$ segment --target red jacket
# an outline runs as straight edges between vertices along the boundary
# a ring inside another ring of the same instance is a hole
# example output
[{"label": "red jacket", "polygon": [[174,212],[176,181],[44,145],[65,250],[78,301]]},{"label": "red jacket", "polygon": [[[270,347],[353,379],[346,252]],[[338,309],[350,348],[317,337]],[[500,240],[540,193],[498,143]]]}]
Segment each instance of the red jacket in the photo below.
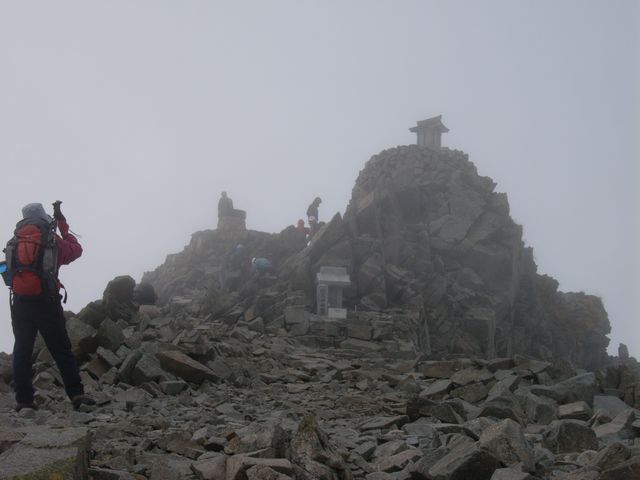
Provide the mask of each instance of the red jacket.
[{"label": "red jacket", "polygon": [[56,235],[56,240],[58,260],[58,270],[61,265],[67,265],[80,257],[83,251],[82,247],[78,242],[75,236],[69,233],[69,227],[66,220],[58,220],[57,224],[62,236]]}]

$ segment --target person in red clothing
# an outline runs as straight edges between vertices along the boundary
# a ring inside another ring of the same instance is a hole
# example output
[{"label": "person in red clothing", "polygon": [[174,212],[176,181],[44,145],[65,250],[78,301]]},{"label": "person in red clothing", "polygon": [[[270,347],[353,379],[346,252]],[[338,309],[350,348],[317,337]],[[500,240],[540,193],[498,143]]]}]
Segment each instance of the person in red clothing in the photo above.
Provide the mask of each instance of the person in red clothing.
[{"label": "person in red clothing", "polygon": [[[94,405],[95,401],[84,394],[84,389],[79,373],[78,365],[71,349],[71,344],[68,334],[59,291],[61,285],[57,277],[60,266],[69,264],[81,256],[82,248],[75,236],[70,233],[69,226],[60,209],[60,202],[54,202],[54,216],[60,235],[55,234],[55,248],[57,255],[57,264],[55,270],[55,283],[52,289],[43,289],[42,293],[34,295],[17,294],[14,282],[11,309],[12,326],[15,339],[13,354],[13,368],[15,388],[16,410],[27,408],[37,409],[34,399],[34,391],[32,383],[32,355],[37,332],[41,334],[60,371],[66,391],[75,409],[79,409],[82,405]],[[50,224],[54,221],[45,211],[41,203],[31,203],[22,208],[23,222],[27,222],[31,220],[44,221]]]},{"label": "person in red clothing", "polygon": [[306,237],[309,233],[309,228],[306,227],[303,219],[298,219],[296,227],[297,231]]}]

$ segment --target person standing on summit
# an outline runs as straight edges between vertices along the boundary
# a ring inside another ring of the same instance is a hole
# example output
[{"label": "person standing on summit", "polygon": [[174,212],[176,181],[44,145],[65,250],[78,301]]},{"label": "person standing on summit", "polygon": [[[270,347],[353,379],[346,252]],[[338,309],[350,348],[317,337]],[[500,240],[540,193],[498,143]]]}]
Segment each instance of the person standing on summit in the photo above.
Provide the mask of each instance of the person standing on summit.
[{"label": "person standing on summit", "polygon": [[229,216],[234,214],[234,208],[232,199],[227,196],[227,192],[223,191],[219,200],[218,205],[218,216]]},{"label": "person standing on summit", "polygon": [[322,201],[320,197],[316,197],[313,201],[309,206],[307,210],[308,222],[310,227],[309,238],[313,237],[316,232],[318,228],[319,216],[318,210],[319,206]]},{"label": "person standing on summit", "polygon": [[[36,409],[32,379],[32,355],[37,332],[41,334],[60,371],[66,392],[76,410],[83,405],[95,405],[95,401],[84,394],[84,388],[68,334],[61,299],[60,288],[64,288],[58,278],[59,266],[69,264],[81,256],[82,248],[75,236],[70,233],[69,226],[60,208],[61,201],[53,203],[54,211],[53,219],[46,213],[41,203],[30,203],[22,209],[23,219],[16,226],[14,237],[8,242],[5,250],[7,271],[2,275],[11,290],[11,310],[12,326],[15,339],[13,354],[13,370],[15,386],[16,411],[26,408]],[[56,234],[56,227],[61,234]]]}]

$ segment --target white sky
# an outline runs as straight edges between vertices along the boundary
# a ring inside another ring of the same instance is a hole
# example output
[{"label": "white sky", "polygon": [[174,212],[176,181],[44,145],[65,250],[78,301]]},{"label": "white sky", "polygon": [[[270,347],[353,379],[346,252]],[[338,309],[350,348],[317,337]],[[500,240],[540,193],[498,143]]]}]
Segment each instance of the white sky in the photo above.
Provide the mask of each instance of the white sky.
[{"label": "white sky", "polygon": [[[385,148],[415,142],[408,129],[418,120],[441,113],[451,132],[443,137],[445,145],[466,151],[482,175],[491,176],[508,195],[514,219],[523,225],[526,244],[533,246],[539,270],[559,280],[562,289],[602,295],[612,323],[612,353],[621,340],[640,358],[639,152],[640,84],[640,2],[630,0],[476,1],[332,0],[248,1],[0,1],[0,159],[3,175],[0,233],[8,240],[24,203],[60,199],[72,229],[83,235],[84,256],[60,274],[71,295],[68,307],[75,311],[101,296],[106,283],[116,275],[130,274],[137,280],[187,244],[193,231],[215,227],[217,198],[226,189],[237,207],[248,210],[248,228],[275,232],[302,217],[314,196],[322,196],[321,219],[346,208],[356,176],[370,156]],[[8,295],[0,297],[0,350],[12,350]]]}]

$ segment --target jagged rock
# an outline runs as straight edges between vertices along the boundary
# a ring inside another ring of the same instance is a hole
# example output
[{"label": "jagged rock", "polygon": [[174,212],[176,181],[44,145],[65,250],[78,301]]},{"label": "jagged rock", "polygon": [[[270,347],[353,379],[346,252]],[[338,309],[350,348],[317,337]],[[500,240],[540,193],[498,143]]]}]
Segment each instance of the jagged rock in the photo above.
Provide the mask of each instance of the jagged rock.
[{"label": "jagged rock", "polygon": [[149,283],[145,282],[141,282],[141,283],[135,286],[133,293],[133,302],[138,305],[155,305],[157,299],[157,295],[153,286]]},{"label": "jagged rock", "polygon": [[466,402],[475,403],[479,402],[487,397],[489,393],[489,387],[482,383],[473,383],[454,389],[449,392],[450,396],[456,398],[460,398],[466,401]]},{"label": "jagged rock", "polygon": [[370,430],[383,429],[387,429],[393,426],[400,428],[409,421],[409,417],[406,415],[400,415],[402,416],[388,417],[380,417],[374,418],[366,422],[359,427],[363,431]]},{"label": "jagged rock", "polygon": [[118,371],[118,375],[121,380],[127,383],[133,383],[133,373],[136,365],[139,360],[142,356],[142,352],[138,350],[134,350],[128,354],[120,366]]},{"label": "jagged rock", "polygon": [[524,471],[535,472],[535,464],[533,448],[528,443],[523,433],[522,427],[517,423],[510,419],[506,419],[484,430],[480,436],[479,445],[491,452],[504,464],[508,466],[514,466],[521,462]]},{"label": "jagged rock", "polygon": [[543,444],[550,450],[555,453],[565,453],[578,452],[589,449],[592,450],[597,450],[598,446],[596,435],[592,429],[588,427],[586,423],[578,420],[554,420],[543,432],[544,437]]},{"label": "jagged rock", "polygon": [[127,321],[136,313],[137,308],[134,302],[134,298],[135,280],[129,276],[119,276],[109,282],[103,294],[103,303],[106,309],[107,316],[113,319],[122,319]]},{"label": "jagged rock", "polygon": [[534,447],[536,466],[539,468],[546,468],[550,469],[555,463],[555,456],[549,449],[545,448],[538,444],[537,443]]},{"label": "jagged rock", "polygon": [[108,364],[104,360],[98,356],[94,356],[89,363],[85,364],[84,369],[97,379],[101,378],[108,372],[110,368]]},{"label": "jagged rock", "polygon": [[622,360],[628,360],[629,358],[629,353],[628,348],[626,344],[620,343],[618,349],[618,357]]},{"label": "jagged rock", "polygon": [[455,361],[430,361],[422,362],[417,365],[416,370],[421,373],[426,377],[433,378],[450,379],[456,372],[465,368],[469,365],[469,362],[453,360]]},{"label": "jagged rock", "polygon": [[617,397],[609,395],[595,395],[593,398],[593,409],[595,413],[605,413],[612,418],[623,412],[629,408],[629,405],[628,405]]},{"label": "jagged rock", "polygon": [[188,388],[188,384],[183,381],[173,381],[161,381],[159,385],[161,389],[166,395],[170,395],[172,396],[177,395]]},{"label": "jagged rock", "polygon": [[252,424],[238,431],[236,436],[230,440],[225,449],[225,453],[232,455],[235,454],[247,454],[251,452],[261,451],[261,456],[278,458],[284,456],[286,447],[289,440],[288,433],[284,431],[280,425],[275,421],[271,421],[264,424]]},{"label": "jagged rock", "polygon": [[191,440],[191,435],[183,431],[179,431],[177,432],[172,432],[163,436],[155,442],[158,447],[169,452],[175,453],[185,457],[195,459],[204,453],[204,452],[197,443]]},{"label": "jagged rock", "polygon": [[110,350],[108,350],[102,347],[98,347],[96,351],[96,355],[110,367],[119,367],[122,363],[122,359],[120,358]]},{"label": "jagged rock", "polygon": [[595,374],[590,372],[578,375],[553,385],[533,385],[529,388],[531,392],[536,395],[548,397],[561,404],[579,401],[583,401],[589,405],[593,404],[593,399],[598,390]]},{"label": "jagged rock", "polygon": [[545,425],[549,424],[558,417],[558,406],[556,402],[549,397],[535,395],[528,390],[530,389],[519,388],[515,393],[515,395],[526,414],[529,421]]},{"label": "jagged rock", "polygon": [[213,458],[209,458],[204,460],[200,460],[192,464],[191,467],[192,471],[196,474],[199,480],[225,480],[226,476],[226,465],[227,457],[224,455],[220,455]]},{"label": "jagged rock", "polygon": [[429,478],[435,480],[463,480],[471,478],[479,480],[489,480],[496,469],[502,466],[500,462],[493,454],[482,449],[475,444],[463,444],[454,448],[447,454],[441,458],[430,467],[428,471]]},{"label": "jagged rock", "polygon": [[264,321],[261,316],[249,322],[248,327],[249,330],[260,333],[264,333],[265,331],[265,326]]},{"label": "jagged rock", "polygon": [[95,329],[99,328],[101,322],[108,316],[108,312],[101,299],[90,303],[82,309],[78,315],[78,319],[85,324],[89,325]]},{"label": "jagged rock", "polygon": [[504,371],[500,372],[496,372],[494,375],[498,381],[491,386],[488,395],[489,398],[495,398],[500,397],[510,392],[515,392],[518,390],[520,382],[520,377],[514,374],[510,371]]},{"label": "jagged rock", "polygon": [[409,448],[393,455],[380,458],[373,464],[377,471],[386,472],[397,472],[403,469],[411,462],[419,459],[423,456],[423,452],[419,449],[415,448]]},{"label": "jagged rock", "polygon": [[453,386],[453,382],[447,378],[443,378],[445,379],[440,379],[430,384],[424,389],[420,393],[420,397],[434,399],[440,399],[451,390]]},{"label": "jagged rock", "polygon": [[592,410],[586,402],[581,401],[572,403],[559,406],[558,411],[558,419],[573,419],[578,420],[587,421],[591,418],[593,414]]},{"label": "jagged rock", "polygon": [[109,318],[105,318],[99,326],[96,338],[99,345],[111,351],[116,351],[124,342],[125,338],[121,329]]},{"label": "jagged rock", "polygon": [[136,363],[132,373],[131,374],[131,383],[134,385],[141,385],[147,382],[157,381],[167,376],[162,369],[157,359],[153,356],[144,353]]},{"label": "jagged rock", "polygon": [[156,356],[159,360],[161,365],[164,370],[177,376],[187,381],[199,384],[206,380],[216,380],[217,378],[211,370],[205,366],[179,351],[165,351],[156,353]]},{"label": "jagged rock", "polygon": [[479,370],[471,368],[467,368],[456,372],[451,376],[451,381],[455,384],[459,386],[463,386],[478,382],[487,382],[495,377],[490,371],[486,370]]},{"label": "jagged rock", "polygon": [[435,448],[440,446],[439,436],[436,430],[430,422],[426,418],[421,418],[414,422],[405,424],[402,428],[402,430],[411,436],[415,437],[420,448]]},{"label": "jagged rock", "polygon": [[303,307],[299,307],[291,306],[284,309],[285,326],[288,332],[292,335],[304,335],[308,333],[310,324],[310,313]]},{"label": "jagged rock", "polygon": [[632,427],[633,423],[636,419],[636,415],[635,411],[631,409],[627,409],[619,414],[610,422],[594,427],[596,437],[601,441],[607,443],[633,438],[636,436]]},{"label": "jagged rock", "polygon": [[406,414],[411,421],[414,421],[423,416],[436,418],[442,422],[447,423],[459,424],[463,423],[463,419],[450,404],[432,401],[428,399],[419,397],[415,397],[410,399],[406,407]]},{"label": "jagged rock", "polygon": [[97,331],[89,324],[84,322],[77,318],[72,317],[66,321],[67,329],[72,346],[72,350],[77,359],[84,359],[90,354],[95,352],[98,347]]},{"label": "jagged rock", "polygon": [[498,419],[511,419],[520,424],[524,423],[522,416],[517,413],[513,406],[506,405],[499,403],[486,403],[481,409],[477,416],[480,417],[490,417]]},{"label": "jagged rock", "polygon": [[592,406],[594,396],[599,392],[596,377],[593,372],[588,372],[583,374],[572,377],[563,381],[558,384],[569,392],[567,398],[573,401],[583,401]]},{"label": "jagged rock", "polygon": [[302,466],[310,477],[319,480],[333,480],[337,474],[340,479],[348,480],[352,478],[351,473],[342,456],[332,444],[326,434],[320,428],[314,415],[307,415],[301,421],[296,432],[293,436],[290,446],[290,457],[294,463]]},{"label": "jagged rock", "polygon": [[401,440],[390,440],[378,446],[374,449],[373,456],[374,458],[379,459],[391,456],[406,450],[410,448],[405,441]]},{"label": "jagged rock", "polygon": [[632,455],[630,449],[625,445],[619,442],[615,442],[608,445],[596,454],[589,463],[589,465],[596,467],[601,470],[607,470],[629,459]]}]

